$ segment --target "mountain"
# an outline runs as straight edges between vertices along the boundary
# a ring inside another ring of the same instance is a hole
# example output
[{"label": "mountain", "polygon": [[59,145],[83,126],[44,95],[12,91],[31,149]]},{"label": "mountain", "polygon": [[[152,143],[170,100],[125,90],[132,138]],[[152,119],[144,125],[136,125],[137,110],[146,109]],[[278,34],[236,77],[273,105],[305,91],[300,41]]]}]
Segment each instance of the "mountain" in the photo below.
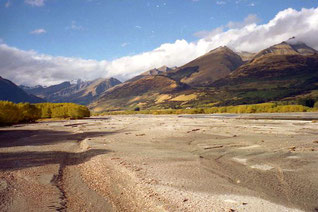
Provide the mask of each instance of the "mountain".
[{"label": "mountain", "polygon": [[171,72],[168,72],[166,75],[173,79],[189,85],[192,87],[196,87],[209,86],[215,81],[224,77],[237,68],[244,63],[243,62],[240,56],[227,47],[220,47],[215,49],[200,57]]},{"label": "mountain", "polygon": [[163,73],[151,70],[134,78],[112,88],[103,93],[98,100],[93,102],[89,107],[96,111],[128,109],[133,109],[138,106],[142,109],[153,108],[168,108],[205,107],[211,105],[232,105],[283,100],[287,97],[291,97],[313,93],[317,93],[318,99],[318,54],[316,50],[294,39],[289,40],[265,49],[255,54],[243,52],[246,57],[244,62],[238,54],[226,47],[221,47],[211,51],[204,55],[178,68]]},{"label": "mountain", "polygon": [[318,55],[317,51],[309,47],[303,43],[292,44],[287,42],[283,42],[261,51],[249,62],[243,65],[224,78],[217,81],[212,85],[218,92],[219,99],[221,99],[223,105],[264,102],[274,100],[279,100],[288,97],[310,92],[318,89]]},{"label": "mountain", "polygon": [[67,88],[71,86],[71,83],[69,82],[64,82],[56,85],[54,85],[47,87],[43,87],[39,85],[34,87],[20,86],[20,88],[24,89],[27,93],[38,96],[38,97],[43,98],[44,98],[50,101],[50,95],[63,89]]},{"label": "mountain", "polygon": [[34,88],[27,88],[24,86],[25,91],[29,93],[46,99],[50,102],[71,102],[86,105],[90,103],[99,97],[103,92],[112,87],[121,83],[120,81],[114,78],[105,79],[101,78],[91,81],[85,81],[77,80],[76,84],[72,84],[71,82],[65,82],[47,87],[38,86]]},{"label": "mountain", "polygon": [[35,103],[44,102],[46,101],[33,95],[27,94],[27,93],[12,82],[8,80],[3,78],[0,75],[0,100],[3,101],[10,101],[15,103],[24,102]]},{"label": "mountain", "polygon": [[97,101],[92,103],[90,107],[97,111],[106,109],[109,110],[114,110],[122,108],[128,109],[132,109],[136,107],[146,108],[153,107],[161,107],[165,108],[174,107],[179,107],[180,104],[185,104],[194,101],[204,94],[202,90],[195,88],[198,87],[207,86],[213,83],[213,82],[226,76],[232,71],[244,63],[238,54],[235,53],[227,47],[220,47],[190,62],[179,68],[171,69],[164,66],[158,69],[153,69],[145,72],[103,93]]},{"label": "mountain", "polygon": [[241,52],[236,52],[236,54],[238,54],[244,62],[246,62],[252,59],[253,59],[256,54],[254,53],[249,52],[245,51],[239,51]]},{"label": "mountain", "polygon": [[90,105],[90,108],[94,108],[95,111],[100,111],[105,109],[112,110],[120,109],[121,108],[132,109],[138,106],[141,107],[150,107],[156,104],[162,95],[171,96],[182,91],[186,89],[187,86],[172,79],[168,77],[160,75],[146,75],[141,78],[131,81],[127,81],[112,88],[103,93],[97,100]]},{"label": "mountain", "polygon": [[305,43],[295,40],[295,38],[292,38],[287,41],[285,41],[281,43],[270,47],[261,51],[257,54],[255,55],[253,59],[258,58],[265,55],[304,55],[304,56],[313,54],[318,53],[316,50],[306,45]]},{"label": "mountain", "polygon": [[130,79],[125,82],[132,82],[142,78],[146,76],[149,76],[162,75],[170,71],[175,70],[172,68],[170,68],[166,66],[163,66],[157,69],[158,68],[155,68],[150,70],[142,73],[142,74],[136,76],[131,79]]}]

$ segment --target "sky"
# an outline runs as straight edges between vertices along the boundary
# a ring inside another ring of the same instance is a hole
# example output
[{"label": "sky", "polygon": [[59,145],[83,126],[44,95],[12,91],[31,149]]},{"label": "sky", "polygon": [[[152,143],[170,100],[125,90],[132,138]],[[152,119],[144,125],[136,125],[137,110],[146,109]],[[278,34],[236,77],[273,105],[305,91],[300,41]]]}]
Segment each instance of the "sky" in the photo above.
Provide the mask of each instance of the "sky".
[{"label": "sky", "polygon": [[84,80],[92,80],[99,77],[115,77],[123,81],[144,71],[165,65],[170,66],[180,66],[196,58],[221,45],[226,45],[236,51],[245,51],[256,52],[294,36],[298,39],[317,49],[318,49],[318,0],[0,0],[0,76],[12,80],[15,84],[34,85],[50,85],[80,78]]}]

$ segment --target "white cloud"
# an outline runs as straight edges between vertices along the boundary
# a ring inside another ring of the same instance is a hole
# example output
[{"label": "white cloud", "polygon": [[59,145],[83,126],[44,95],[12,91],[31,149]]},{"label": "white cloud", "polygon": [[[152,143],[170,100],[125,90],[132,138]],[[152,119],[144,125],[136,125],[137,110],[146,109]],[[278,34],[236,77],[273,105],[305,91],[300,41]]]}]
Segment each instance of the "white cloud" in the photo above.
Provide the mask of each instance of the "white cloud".
[{"label": "white cloud", "polygon": [[83,28],[80,24],[79,26],[76,21],[72,21],[70,26],[66,27],[67,30],[70,30],[68,29],[73,30],[84,30],[84,26]]},{"label": "white cloud", "polygon": [[254,7],[255,5],[255,3],[253,2],[248,5],[249,6]]},{"label": "white cloud", "polygon": [[42,34],[46,33],[46,30],[41,28],[42,29],[36,29],[30,32],[30,34]]},{"label": "white cloud", "polygon": [[225,5],[227,3],[224,1],[217,1],[216,4],[219,5]]},{"label": "white cloud", "polygon": [[40,54],[34,51],[25,51],[12,47],[10,47],[5,44],[0,44],[0,75],[5,78],[7,78],[18,84],[33,85],[42,84],[49,85],[61,82],[67,80],[71,80],[80,78],[85,79],[94,79],[103,76],[107,74],[106,69],[107,62],[105,61],[86,60],[77,58],[55,57],[48,55]]},{"label": "white cloud", "polygon": [[232,22],[232,21],[227,24],[227,27],[230,28],[241,28],[248,25],[252,24],[257,23],[260,21],[256,14],[251,14],[249,15],[245,18],[243,22]]},{"label": "white cloud", "polygon": [[125,42],[121,44],[121,47],[125,47],[130,44],[126,42]]},{"label": "white cloud", "polygon": [[155,49],[150,51],[135,55],[123,57],[112,61],[104,61],[86,60],[77,58],[57,57],[39,54],[33,51],[24,51],[8,46],[5,44],[0,44],[0,75],[11,80],[16,83],[21,84],[33,85],[38,84],[50,84],[81,78],[86,80],[90,80],[99,77],[116,77],[122,80],[127,79],[135,75],[147,70],[164,65],[171,66],[180,66],[196,58],[217,47],[226,45],[237,51],[247,51],[256,52],[294,36],[299,40],[303,41],[312,47],[318,49],[318,8],[304,9],[298,11],[291,9],[287,9],[280,12],[271,20],[267,23],[263,24],[255,24],[256,18],[252,16],[247,17],[243,22],[234,24],[208,31],[203,31],[196,33],[201,38],[195,42],[188,42],[185,40],[178,40],[173,43],[166,43]]},{"label": "white cloud", "polygon": [[35,6],[39,7],[44,6],[45,2],[45,0],[25,0],[25,3],[31,5],[31,6]]}]

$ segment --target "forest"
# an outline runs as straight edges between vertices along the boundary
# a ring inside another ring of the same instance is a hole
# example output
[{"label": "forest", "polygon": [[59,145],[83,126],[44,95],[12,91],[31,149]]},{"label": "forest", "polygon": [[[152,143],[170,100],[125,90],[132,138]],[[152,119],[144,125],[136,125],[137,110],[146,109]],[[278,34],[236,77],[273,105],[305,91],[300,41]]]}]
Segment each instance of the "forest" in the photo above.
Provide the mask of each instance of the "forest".
[{"label": "forest", "polygon": [[2,126],[15,124],[22,123],[27,123],[34,122],[40,119],[59,118],[63,118],[78,119],[90,116],[90,112],[88,108],[84,106],[71,103],[40,103],[36,104],[24,103],[20,103],[16,104],[8,101],[0,101],[0,125]]}]

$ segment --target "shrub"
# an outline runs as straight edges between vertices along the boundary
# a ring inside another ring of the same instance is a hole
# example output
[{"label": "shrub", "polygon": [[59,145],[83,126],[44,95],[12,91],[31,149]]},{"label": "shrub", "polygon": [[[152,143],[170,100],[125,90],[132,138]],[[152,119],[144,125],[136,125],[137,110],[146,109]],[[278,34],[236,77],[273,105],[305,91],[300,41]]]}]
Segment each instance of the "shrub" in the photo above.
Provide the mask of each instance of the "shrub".
[{"label": "shrub", "polygon": [[314,99],[310,98],[303,98],[298,100],[298,105],[302,105],[308,107],[314,107],[315,101]]}]

